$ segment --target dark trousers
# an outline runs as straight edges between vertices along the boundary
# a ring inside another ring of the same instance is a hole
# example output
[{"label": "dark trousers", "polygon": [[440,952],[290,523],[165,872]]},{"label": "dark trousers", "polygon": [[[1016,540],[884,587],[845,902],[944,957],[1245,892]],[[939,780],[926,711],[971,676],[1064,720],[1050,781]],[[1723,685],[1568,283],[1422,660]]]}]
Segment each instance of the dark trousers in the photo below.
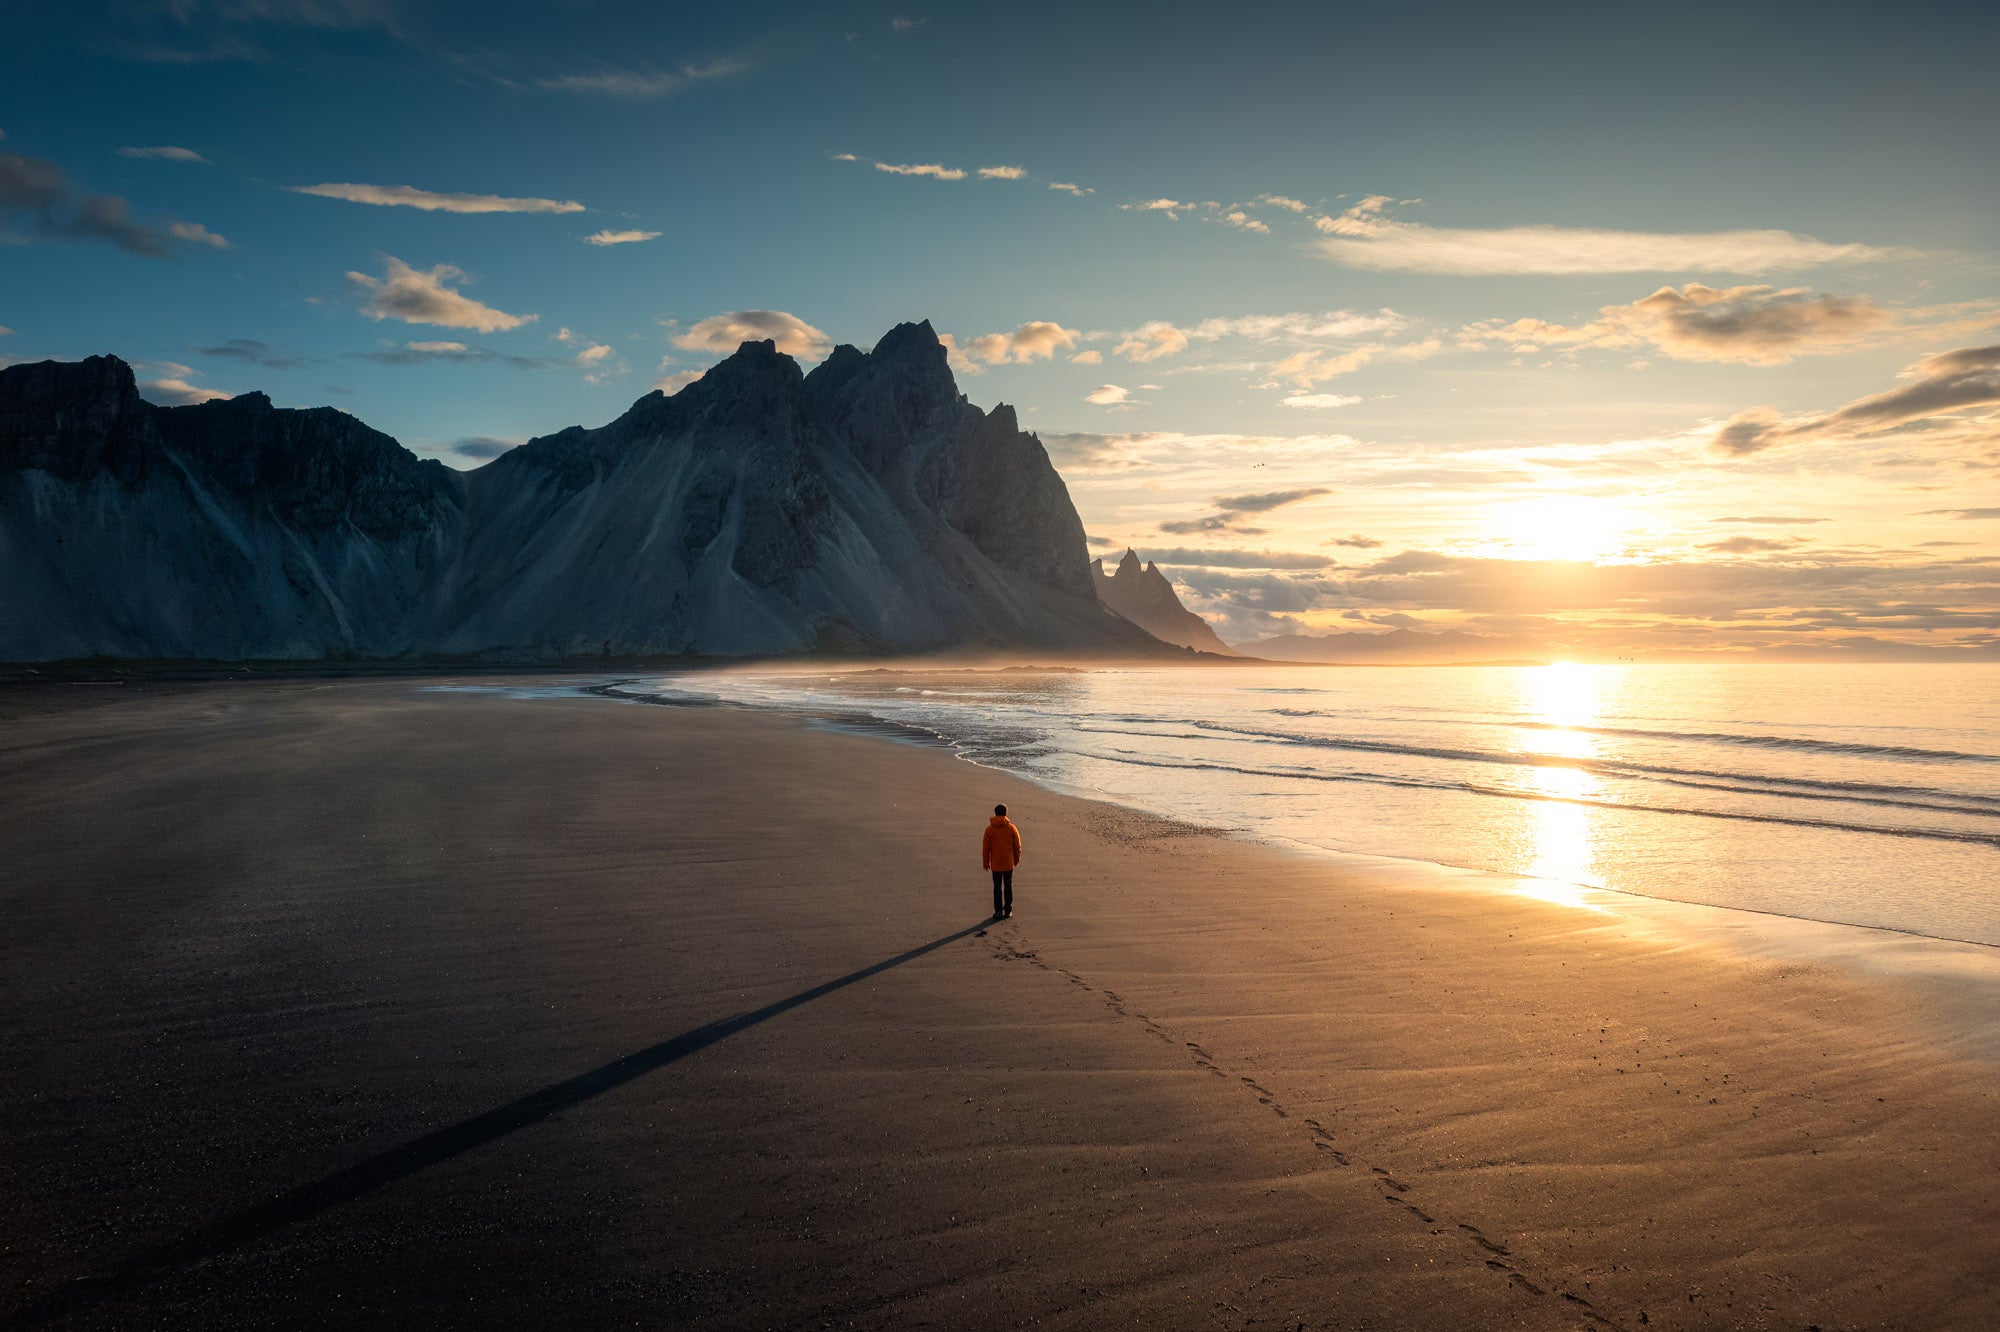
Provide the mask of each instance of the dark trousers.
[{"label": "dark trousers", "polygon": [[995,915],[1011,910],[1013,870],[992,870],[994,910]]}]

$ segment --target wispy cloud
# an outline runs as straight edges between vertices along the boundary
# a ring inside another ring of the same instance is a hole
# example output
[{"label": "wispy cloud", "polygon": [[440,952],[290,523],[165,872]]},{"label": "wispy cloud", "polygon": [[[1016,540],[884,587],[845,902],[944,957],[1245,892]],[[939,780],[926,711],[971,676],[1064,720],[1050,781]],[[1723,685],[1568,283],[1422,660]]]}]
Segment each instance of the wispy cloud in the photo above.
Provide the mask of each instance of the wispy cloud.
[{"label": "wispy cloud", "polygon": [[448,452],[465,459],[479,461],[488,461],[519,446],[524,440],[485,436],[470,436],[454,441],[449,447]]},{"label": "wispy cloud", "polygon": [[2000,324],[2000,305],[1941,307],[1907,312],[1882,306],[1868,297],[1815,294],[1808,288],[1780,289],[1766,285],[1714,288],[1691,282],[1678,289],[1669,285],[1628,304],[1601,307],[1595,320],[1572,326],[1530,318],[1472,324],[1461,331],[1460,342],[1475,347],[1494,341],[1520,352],[1557,348],[1647,349],[1679,360],[1767,365],[1785,364],[1800,356],[1834,354],[1913,332],[1954,337]]},{"label": "wispy cloud", "polygon": [[231,338],[218,345],[194,348],[197,354],[208,357],[235,360],[268,368],[279,369],[293,368],[306,363],[307,357],[255,339]]},{"label": "wispy cloud", "polygon": [[1260,234],[1270,234],[1270,226],[1239,207],[1220,212],[1219,216],[1221,221],[1236,228]]},{"label": "wispy cloud", "polygon": [[779,351],[803,360],[820,360],[832,349],[832,340],[826,333],[787,311],[747,310],[721,314],[702,319],[671,339],[675,345],[687,350],[726,354],[735,352],[744,341],[772,340]]},{"label": "wispy cloud", "polygon": [[1094,193],[1094,189],[1069,182],[1050,182],[1046,188],[1055,191],[1065,192],[1077,197],[1082,197]]},{"label": "wispy cloud", "polygon": [[[1738,414],[1715,429],[1710,440],[1723,453],[1740,456],[1799,441],[1852,439],[1877,434],[1942,417],[1957,417],[1968,409],[2000,406],[2000,345],[1961,348],[1920,359],[1900,372],[1901,386],[1857,399],[1829,412],[1788,416],[1771,407],[1760,407]],[[1988,444],[2000,439],[2000,421],[1971,421],[1973,434]]]},{"label": "wispy cloud", "polygon": [[1437,228],[1390,218],[1386,196],[1371,196],[1337,216],[1316,219],[1325,236],[1314,244],[1323,256],[1345,266],[1371,270],[1470,275],[1561,275],[1673,271],[1761,274],[1832,264],[1851,264],[1915,257],[1914,251],[1855,243],[1834,243],[1784,230],[1739,230],[1702,233],[1663,233],[1539,225],[1487,229]]},{"label": "wispy cloud", "polygon": [[1026,178],[1028,173],[1023,166],[998,165],[978,168],[977,174],[981,179],[1020,180]]},{"label": "wispy cloud", "polygon": [[385,342],[379,350],[350,353],[354,358],[382,365],[401,366],[441,363],[480,364],[502,364],[521,370],[544,368],[549,362],[539,359],[499,352],[489,348],[454,340],[419,340],[400,343]]},{"label": "wispy cloud", "polygon": [[456,291],[452,285],[466,280],[466,274],[454,265],[440,264],[428,270],[417,270],[396,257],[384,255],[385,275],[379,279],[352,270],[346,275],[348,282],[367,295],[360,311],[373,320],[395,319],[408,323],[470,329],[484,333],[517,328],[535,320],[538,315],[513,315],[483,304]]},{"label": "wispy cloud", "polygon": [[173,237],[192,245],[198,245],[220,250],[227,250],[233,248],[232,244],[223,236],[210,230],[201,224],[189,222],[176,222],[169,225],[168,230]]},{"label": "wispy cloud", "polygon": [[1444,344],[1440,338],[1429,337],[1406,343],[1371,342],[1341,351],[1301,351],[1281,360],[1270,368],[1270,384],[1288,383],[1308,391],[1324,380],[1343,376],[1375,363],[1407,363],[1426,359],[1442,350]]},{"label": "wispy cloud", "polygon": [[143,257],[178,258],[192,245],[228,249],[228,241],[196,223],[170,223],[162,228],[137,221],[128,202],[120,196],[88,194],[71,183],[60,168],[45,160],[0,152],[0,242],[23,244],[44,241],[99,241]]},{"label": "wispy cloud", "polygon": [[945,181],[957,181],[966,179],[968,174],[965,170],[934,163],[922,164],[895,164],[878,161],[872,164],[876,170],[894,175],[930,177]]},{"label": "wispy cloud", "polygon": [[1290,408],[1312,410],[1330,409],[1354,405],[1363,400],[1358,396],[1323,393],[1295,393],[1280,399],[1280,405]]},{"label": "wispy cloud", "polygon": [[531,82],[540,89],[630,101],[659,100],[699,84],[721,80],[745,72],[750,67],[746,62],[732,58],[722,58],[703,65],[684,64],[672,69],[607,67],[593,70],[536,78]]},{"label": "wispy cloud", "polygon": [[531,197],[520,198],[481,194],[435,192],[405,185],[379,185],[355,183],[323,183],[315,185],[286,187],[292,192],[379,206],[409,207],[421,210],[465,214],[516,213],[541,214],[566,214],[586,211],[580,202]]},{"label": "wispy cloud", "polygon": [[194,384],[193,380],[201,376],[190,367],[176,362],[140,362],[137,368],[155,373],[156,377],[138,382],[139,391],[148,401],[167,406],[182,406],[229,399],[232,394]]},{"label": "wispy cloud", "polygon": [[1125,334],[1113,348],[1113,353],[1136,363],[1146,363],[1177,354],[1187,348],[1189,341],[1188,335],[1169,322],[1154,319]]},{"label": "wispy cloud", "polygon": [[585,243],[595,246],[604,247],[643,242],[658,238],[662,233],[657,231],[634,230],[615,230],[605,229],[592,234],[584,238]]},{"label": "wispy cloud", "polygon": [[1008,363],[1025,364],[1040,359],[1051,359],[1059,352],[1076,346],[1079,332],[1052,321],[1028,321],[1011,332],[983,334],[959,344],[955,338],[948,341],[956,368],[978,373],[982,366]]},{"label": "wispy cloud", "polygon": [[194,151],[183,147],[169,146],[138,147],[127,146],[117,149],[118,155],[129,158],[147,160],[160,160],[209,164],[209,159]]},{"label": "wispy cloud", "polygon": [[1972,520],[1976,521],[2000,519],[2000,507],[1981,507],[1977,508],[1942,509],[1923,511],[1924,516],[1944,516],[1959,520]]},{"label": "wispy cloud", "polygon": [[1131,396],[1131,391],[1124,387],[1114,384],[1104,384],[1086,394],[1083,401],[1100,406],[1119,406],[1136,405]]}]

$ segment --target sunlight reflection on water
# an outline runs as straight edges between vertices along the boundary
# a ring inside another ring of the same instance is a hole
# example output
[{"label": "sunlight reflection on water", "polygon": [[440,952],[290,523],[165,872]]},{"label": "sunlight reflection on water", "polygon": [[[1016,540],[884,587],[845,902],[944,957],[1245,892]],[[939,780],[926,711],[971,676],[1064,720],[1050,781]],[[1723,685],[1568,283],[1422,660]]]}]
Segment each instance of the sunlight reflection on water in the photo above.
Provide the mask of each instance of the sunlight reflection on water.
[{"label": "sunlight reflection on water", "polygon": [[[1549,799],[1526,804],[1531,846],[1527,873],[1533,878],[1516,890],[1524,895],[1568,907],[1596,911],[1606,910],[1591,900],[1591,889],[1604,884],[1595,866],[1594,808],[1563,801],[1599,798],[1598,784],[1593,774],[1568,767],[1532,767],[1527,770],[1532,787]],[[1596,757],[1596,739],[1588,729],[1600,719],[1601,672],[1607,668],[1560,663],[1521,672],[1526,716],[1551,728],[1522,731],[1522,752],[1565,758],[1585,759]]]}]

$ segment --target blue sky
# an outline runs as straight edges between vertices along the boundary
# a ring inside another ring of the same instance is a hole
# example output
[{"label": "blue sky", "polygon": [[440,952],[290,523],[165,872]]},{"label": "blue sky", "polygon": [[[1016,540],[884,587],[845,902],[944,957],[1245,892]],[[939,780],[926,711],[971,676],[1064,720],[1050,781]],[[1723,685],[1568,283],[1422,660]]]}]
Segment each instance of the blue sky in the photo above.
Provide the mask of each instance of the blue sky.
[{"label": "blue sky", "polygon": [[[954,339],[962,386],[977,403],[1014,402],[1062,466],[1093,536],[1163,554],[1190,600],[1238,633],[1416,624],[1678,647],[1749,646],[1867,634],[1937,644],[1996,641],[1992,518],[2000,442],[2000,261],[2000,174],[1991,169],[2000,21],[1989,6],[1689,6],[1621,14],[1602,6],[936,6],[422,5],[391,0],[30,0],[11,11],[0,84],[0,358],[121,354],[162,402],[262,388],[283,405],[331,404],[460,467],[531,435],[609,419],[658,382],[674,387],[745,332],[774,332],[804,358],[926,316]],[[1496,594],[1505,572],[1543,595]],[[1588,594],[1558,565],[1590,565]]]}]

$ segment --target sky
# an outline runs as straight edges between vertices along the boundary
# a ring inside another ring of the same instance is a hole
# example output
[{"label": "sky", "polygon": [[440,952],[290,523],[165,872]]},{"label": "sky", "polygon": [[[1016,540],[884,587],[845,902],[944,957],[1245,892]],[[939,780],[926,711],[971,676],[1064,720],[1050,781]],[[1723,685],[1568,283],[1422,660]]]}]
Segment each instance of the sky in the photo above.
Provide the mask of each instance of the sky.
[{"label": "sky", "polygon": [[949,339],[962,390],[978,405],[1013,404],[1061,469],[1098,555],[1136,548],[1233,642],[1274,634],[1460,629],[1599,655],[2000,652],[2000,87],[2000,9],[1980,5],[1373,6],[426,3],[404,0],[15,0],[0,71],[0,363],[117,353],[161,404],[263,390],[282,406],[332,405],[457,468],[572,424],[602,425],[655,386],[672,393],[748,337],[771,337],[803,363],[925,317]]}]

